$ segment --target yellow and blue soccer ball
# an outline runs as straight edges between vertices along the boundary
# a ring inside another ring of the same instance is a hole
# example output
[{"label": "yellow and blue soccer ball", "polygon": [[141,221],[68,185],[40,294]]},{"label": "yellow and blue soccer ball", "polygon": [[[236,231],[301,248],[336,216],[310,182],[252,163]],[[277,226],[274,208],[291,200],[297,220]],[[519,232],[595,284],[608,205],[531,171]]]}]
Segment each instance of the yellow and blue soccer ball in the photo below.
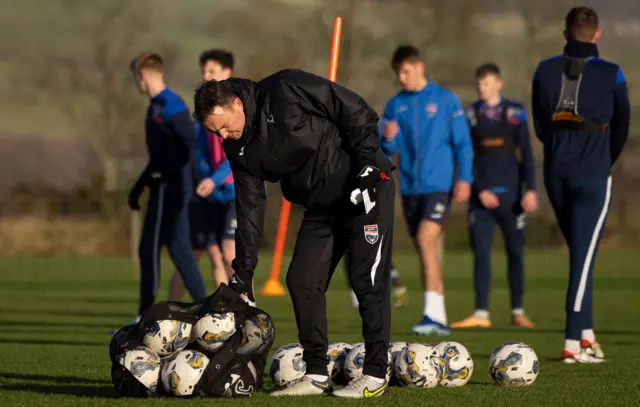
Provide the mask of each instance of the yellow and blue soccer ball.
[{"label": "yellow and blue soccer ball", "polygon": [[164,390],[171,395],[180,397],[192,395],[195,387],[201,378],[210,361],[207,356],[202,353],[195,350],[183,350],[178,353],[166,363],[164,365],[161,372],[161,379]]},{"label": "yellow and blue soccer ball", "polygon": [[433,388],[437,387],[440,381],[440,358],[435,347],[429,345],[418,343],[411,343],[399,353],[395,361],[394,370],[395,377],[400,384],[410,387],[429,388]]},{"label": "yellow and blue soccer ball", "polygon": [[142,343],[160,356],[168,356],[185,348],[188,344],[192,328],[192,324],[175,320],[161,320],[154,321],[143,336]]},{"label": "yellow and blue soccer ball", "polygon": [[[365,343],[357,343],[347,354],[344,367],[346,379],[349,381],[356,379],[363,375],[363,371],[365,356]],[[391,375],[391,370],[392,372],[390,361],[392,360],[390,351],[389,349],[387,358],[388,367],[386,377],[387,382],[389,382]]]},{"label": "yellow and blue soccer ball", "polygon": [[301,381],[306,372],[306,364],[303,359],[303,347],[297,343],[292,343],[281,347],[272,355],[269,374],[274,385],[278,388],[286,388]]},{"label": "yellow and blue soccer ball", "polygon": [[502,345],[495,349],[490,358],[489,363],[489,370],[492,377],[496,383],[506,387],[519,387],[528,386],[534,383],[539,373],[539,360],[534,350],[527,345],[521,342],[510,342]]},{"label": "yellow and blue soccer ball", "polygon": [[140,346],[127,351],[120,357],[119,364],[129,371],[131,375],[146,387],[151,393],[155,393],[159,381],[161,366],[161,361],[159,355],[146,347]]},{"label": "yellow and blue soccer ball", "polygon": [[458,387],[463,386],[468,383],[473,373],[474,367],[474,363],[468,350],[461,343],[450,341],[444,341],[435,346],[440,358],[440,373],[441,379],[439,385],[445,387]]},{"label": "yellow and blue soccer ball", "polygon": [[214,352],[220,349],[229,338],[236,332],[235,313],[227,312],[229,313],[214,313],[208,314],[199,319],[193,328],[193,335],[198,344],[205,350],[210,352]]},{"label": "yellow and blue soccer ball", "polygon": [[264,353],[271,345],[275,337],[275,329],[271,319],[266,313],[261,313],[246,319],[243,328],[243,337],[242,342],[237,352],[242,355],[254,355]]},{"label": "yellow and blue soccer ball", "polygon": [[336,342],[338,343],[333,343],[328,346],[327,356],[329,361],[328,364],[328,374],[336,384],[346,384],[347,382],[344,370],[344,366],[347,354],[353,348],[350,344],[342,342]]}]

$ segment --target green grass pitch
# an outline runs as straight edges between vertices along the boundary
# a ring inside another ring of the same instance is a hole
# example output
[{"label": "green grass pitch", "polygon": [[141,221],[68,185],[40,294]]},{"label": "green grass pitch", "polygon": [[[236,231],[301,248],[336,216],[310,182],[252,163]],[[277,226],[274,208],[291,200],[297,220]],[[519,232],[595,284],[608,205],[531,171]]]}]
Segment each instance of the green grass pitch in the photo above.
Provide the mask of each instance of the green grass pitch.
[{"label": "green grass pitch", "polygon": [[[558,362],[563,340],[565,291],[567,283],[567,254],[559,252],[529,252],[527,258],[526,310],[537,324],[534,330],[520,330],[509,325],[509,301],[503,256],[496,252],[492,295],[491,299],[493,327],[487,330],[454,331],[450,339],[463,343],[471,352],[476,366],[470,383],[462,388],[412,389],[393,388],[388,397],[372,400],[350,401],[324,397],[305,399],[275,399],[262,392],[243,400],[118,399],[111,385],[108,355],[109,330],[121,326],[132,318],[137,305],[137,285],[130,265],[126,260],[95,258],[50,260],[24,257],[0,260],[0,406],[70,406],[179,405],[200,406],[213,405],[334,405],[463,406],[640,406],[640,291],[639,255],[628,252],[603,252],[598,259],[595,283],[595,310],[596,332],[610,361],[601,365],[565,365]],[[535,384],[527,388],[507,389],[493,384],[487,370],[488,357],[494,348],[505,341],[523,341],[534,348],[540,358],[540,373]],[[435,344],[444,338],[412,336],[409,328],[420,319],[422,302],[416,257],[411,253],[396,253],[394,259],[409,287],[410,301],[407,307],[393,312],[392,339]],[[329,341],[361,341],[359,315],[351,307],[343,270],[340,266],[328,291]],[[473,310],[470,254],[447,253],[445,268],[446,305],[450,321],[464,317]],[[278,337],[272,351],[284,344],[297,341],[294,317],[289,297],[258,297],[258,304],[273,315]],[[267,274],[271,259],[264,254],[257,272],[259,287]],[[165,298],[170,266],[165,260],[160,300]],[[213,284],[207,272],[209,288]]]}]

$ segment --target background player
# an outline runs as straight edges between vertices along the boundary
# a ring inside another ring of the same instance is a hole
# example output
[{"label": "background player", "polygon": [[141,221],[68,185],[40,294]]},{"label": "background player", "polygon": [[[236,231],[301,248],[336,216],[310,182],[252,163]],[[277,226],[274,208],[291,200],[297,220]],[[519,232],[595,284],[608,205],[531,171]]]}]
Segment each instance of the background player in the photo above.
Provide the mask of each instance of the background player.
[{"label": "background player", "polygon": [[149,163],[129,194],[129,206],[135,210],[140,209],[139,198],[146,186],[151,187],[139,250],[141,270],[139,316],[154,303],[159,284],[160,273],[159,264],[161,247],[167,245],[172,260],[185,282],[188,290],[195,301],[205,297],[206,293],[202,277],[192,256],[189,235],[188,205],[193,195],[193,161],[195,154],[196,132],[190,119],[188,107],[179,96],[167,87],[164,81],[163,61],[160,55],[153,53],[142,53],[131,62],[130,67],[140,91],[150,98],[146,122],[146,142],[149,158]]},{"label": "background player", "polygon": [[[213,268],[213,273],[216,286],[222,283],[228,284],[232,274],[231,263],[235,256],[235,231],[236,227],[235,204],[235,189],[231,169],[223,149],[221,139],[196,122],[195,124],[198,135],[196,147],[196,164],[198,168],[199,177],[196,189],[196,193],[189,206],[189,212],[191,239],[194,260],[198,262],[203,251],[208,252]],[[203,52],[199,58],[202,80],[225,80],[233,76],[234,58],[232,53],[226,50],[212,49]],[[172,277],[169,293],[169,300],[178,301],[182,299],[184,294],[184,283],[177,270]]]},{"label": "background player", "polygon": [[[413,332],[426,335],[433,333],[448,335],[447,317],[445,308],[444,291],[439,258],[439,238],[446,222],[452,197],[458,202],[464,202],[469,198],[472,180],[473,152],[468,126],[458,99],[453,93],[429,81],[425,75],[425,66],[416,48],[405,45],[397,48],[390,63],[404,89],[387,103],[383,116],[382,151],[389,156],[399,153],[400,181],[400,192],[402,196],[404,213],[410,234],[419,253],[421,262],[424,294],[423,319],[413,327]],[[454,185],[454,171],[458,165],[458,178]]]},{"label": "background player", "polygon": [[574,7],[566,15],[564,36],[567,41],[562,55],[540,62],[533,78],[532,97],[532,110],[536,134],[544,145],[544,171],[545,185],[560,228],[569,248],[569,283],[566,301],[566,320],[564,349],[560,358],[567,363],[598,363],[604,361],[604,353],[596,341],[593,326],[593,280],[594,262],[606,220],[611,199],[611,170],[622,151],[629,134],[630,110],[626,80],[621,68],[613,63],[600,58],[596,43],[601,37],[597,13],[588,7]]},{"label": "background player", "polygon": [[[500,96],[503,83],[499,67],[495,63],[480,65],[476,70],[478,100],[466,109],[474,148],[474,180],[469,207],[469,236],[474,255],[474,279],[476,308],[474,314],[464,320],[450,324],[451,328],[488,327],[492,325],[489,316],[489,298],[491,275],[492,242],[496,222],[503,233],[507,256],[511,301],[512,324],[531,329],[534,324],[524,315],[523,298],[525,281],[524,276],[524,253],[526,216],[537,209],[537,195],[535,189],[535,171],[526,115],[526,108],[521,104]],[[519,152],[522,160],[517,158]]]}]

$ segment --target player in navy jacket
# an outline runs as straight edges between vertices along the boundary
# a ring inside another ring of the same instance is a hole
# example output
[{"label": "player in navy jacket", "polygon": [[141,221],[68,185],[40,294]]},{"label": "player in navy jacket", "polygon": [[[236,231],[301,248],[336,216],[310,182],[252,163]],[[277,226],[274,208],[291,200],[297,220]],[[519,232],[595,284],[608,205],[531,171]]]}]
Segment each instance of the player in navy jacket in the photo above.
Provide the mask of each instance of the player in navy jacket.
[{"label": "player in navy jacket", "polygon": [[[490,290],[492,245],[495,225],[499,226],[503,234],[507,253],[509,283],[511,294],[512,324],[531,329],[534,325],[524,314],[523,302],[524,284],[524,252],[526,215],[537,209],[537,196],[535,188],[535,171],[525,108],[522,104],[502,97],[500,92],[503,86],[499,66],[490,63],[479,66],[476,70],[476,77],[479,99],[466,109],[471,129],[471,136],[474,146],[474,181],[469,206],[469,231],[471,244],[474,254],[474,283],[476,295],[476,308],[474,314],[463,320],[451,324],[451,328],[491,327],[489,315],[489,294]],[[517,159],[520,152],[521,160]]]},{"label": "player in navy jacket", "polygon": [[129,195],[129,206],[135,210],[139,209],[139,197],[146,186],[151,189],[139,249],[141,271],[139,316],[154,303],[159,283],[160,248],[166,245],[174,264],[181,274],[186,286],[194,300],[198,300],[206,296],[203,280],[191,253],[188,212],[188,204],[194,192],[194,168],[196,133],[187,107],[181,98],[164,84],[163,59],[156,53],[143,53],[132,61],[130,67],[141,92],[147,94],[150,99],[146,122],[146,142],[149,158],[149,162]]},{"label": "player in navy jacket", "polygon": [[619,156],[628,137],[630,110],[625,77],[619,65],[600,59],[596,43],[600,37],[597,14],[591,8],[577,7],[571,9],[566,17],[564,34],[567,41],[563,54],[542,61],[534,74],[532,91],[532,110],[536,134],[544,145],[544,169],[545,185],[561,231],[569,247],[570,275],[566,306],[565,344],[562,359],[567,363],[597,363],[603,361],[604,355],[593,333],[593,266],[611,200],[611,170]]},{"label": "player in navy jacket", "polygon": [[380,146],[387,156],[399,155],[400,192],[402,196],[404,212],[409,231],[419,251],[422,269],[424,296],[423,319],[411,329],[414,333],[427,335],[433,333],[449,335],[444,298],[444,291],[440,267],[438,240],[446,223],[452,198],[459,202],[464,202],[469,198],[473,176],[473,149],[463,109],[454,93],[434,83],[425,76],[425,67],[417,49],[411,46],[399,46],[392,57],[392,65],[404,89],[388,101],[381,122],[383,127]]}]

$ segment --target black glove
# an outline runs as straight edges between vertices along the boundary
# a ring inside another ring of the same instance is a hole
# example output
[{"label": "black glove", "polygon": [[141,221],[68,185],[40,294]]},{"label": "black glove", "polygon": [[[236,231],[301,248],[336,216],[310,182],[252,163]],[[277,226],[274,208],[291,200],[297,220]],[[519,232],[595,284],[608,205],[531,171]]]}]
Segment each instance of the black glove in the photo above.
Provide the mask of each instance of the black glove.
[{"label": "black glove", "polygon": [[234,291],[240,295],[245,294],[251,303],[255,303],[255,299],[253,291],[253,273],[248,271],[236,270],[233,276],[231,277],[229,285]]},{"label": "black glove", "polygon": [[383,173],[376,167],[368,165],[361,170],[357,177],[357,182],[358,188],[352,191],[350,199],[356,205],[363,203],[366,214],[375,219],[379,214],[379,207],[377,201],[377,193],[376,189],[382,181],[386,181],[390,179],[387,175]]},{"label": "black glove", "polygon": [[128,196],[128,205],[131,210],[137,211],[141,209],[139,202],[140,196],[142,195],[144,188],[144,184],[139,180],[133,187],[130,192]]}]

